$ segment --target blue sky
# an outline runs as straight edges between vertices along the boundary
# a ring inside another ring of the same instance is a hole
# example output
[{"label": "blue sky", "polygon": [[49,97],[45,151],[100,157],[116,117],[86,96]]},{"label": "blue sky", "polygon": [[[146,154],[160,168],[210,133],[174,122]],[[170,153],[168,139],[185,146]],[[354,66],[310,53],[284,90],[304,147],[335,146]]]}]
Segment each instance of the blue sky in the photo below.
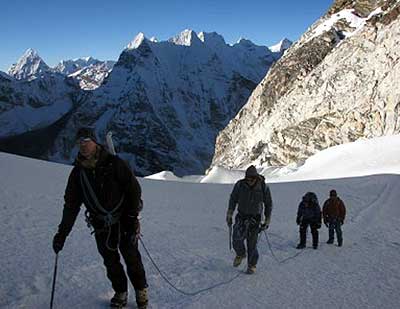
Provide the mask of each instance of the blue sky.
[{"label": "blue sky", "polygon": [[271,46],[284,37],[295,40],[317,19],[326,11],[334,0],[292,1],[275,0],[271,1],[264,0],[248,1],[224,0],[206,0],[200,1],[184,0],[140,0],[106,0],[0,0],[0,70],[6,71],[12,63],[16,62],[26,49],[34,47],[47,64],[54,66],[61,60],[90,56],[103,60],[116,60],[123,49],[135,36],[138,32],[144,32],[147,38],[154,36],[159,40],[166,40],[186,29],[191,29],[197,32],[203,31],[210,32],[215,31],[223,35],[227,43],[234,43],[241,37],[247,38],[257,44]]}]

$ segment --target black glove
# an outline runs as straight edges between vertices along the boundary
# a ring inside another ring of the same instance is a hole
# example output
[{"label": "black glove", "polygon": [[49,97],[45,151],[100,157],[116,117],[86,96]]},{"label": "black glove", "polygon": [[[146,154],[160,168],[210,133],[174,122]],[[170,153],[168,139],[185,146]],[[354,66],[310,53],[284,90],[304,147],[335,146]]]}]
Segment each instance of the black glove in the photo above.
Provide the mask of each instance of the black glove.
[{"label": "black glove", "polygon": [[301,224],[299,223],[301,223],[299,218],[296,219],[296,224],[299,225]]},{"label": "black glove", "polygon": [[261,223],[260,230],[261,231],[267,230],[269,226],[266,222],[262,222],[264,223]]},{"label": "black glove", "polygon": [[56,254],[58,254],[63,248],[66,238],[64,235],[58,232],[59,233],[56,233],[53,239],[53,249]]},{"label": "black glove", "polygon": [[329,224],[326,222],[324,223],[327,228],[329,227]]},{"label": "black glove", "polygon": [[316,223],[318,224],[315,224],[316,229],[320,229],[321,227],[321,223]]}]

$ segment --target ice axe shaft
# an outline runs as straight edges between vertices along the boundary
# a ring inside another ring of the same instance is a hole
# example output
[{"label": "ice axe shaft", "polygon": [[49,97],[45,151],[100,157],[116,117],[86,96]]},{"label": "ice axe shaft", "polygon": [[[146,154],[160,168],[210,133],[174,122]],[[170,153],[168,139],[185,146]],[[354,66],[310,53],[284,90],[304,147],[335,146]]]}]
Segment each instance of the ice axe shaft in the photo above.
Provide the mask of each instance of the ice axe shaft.
[{"label": "ice axe shaft", "polygon": [[229,225],[229,249],[231,252],[232,248],[232,225]]},{"label": "ice axe shaft", "polygon": [[53,276],[52,290],[51,294],[50,309],[54,308],[53,307],[54,294],[55,290],[56,279],[57,271],[58,258],[58,254],[57,252],[55,260],[55,264]]}]

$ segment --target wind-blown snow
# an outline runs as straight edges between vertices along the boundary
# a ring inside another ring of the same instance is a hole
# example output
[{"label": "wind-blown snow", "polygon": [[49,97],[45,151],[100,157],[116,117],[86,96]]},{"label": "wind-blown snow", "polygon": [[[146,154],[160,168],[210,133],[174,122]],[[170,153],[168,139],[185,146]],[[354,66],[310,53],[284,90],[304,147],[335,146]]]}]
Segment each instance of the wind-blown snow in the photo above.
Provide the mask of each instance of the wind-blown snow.
[{"label": "wind-blown snow", "polygon": [[[221,285],[192,297],[180,295],[163,281],[141,248],[149,285],[150,308],[397,308],[400,301],[398,290],[400,283],[400,242],[399,209],[400,191],[399,161],[394,157],[398,150],[399,136],[393,136],[331,148],[309,159],[295,174],[307,181],[270,183],[274,205],[268,236],[275,258],[271,254],[264,234],[259,243],[260,258],[255,276],[244,275],[242,266],[236,269],[231,266],[234,255],[228,248],[228,234],[225,222],[225,215],[232,184],[205,184],[139,179],[143,189],[144,208],[142,222],[143,242],[160,268],[177,287],[190,293],[221,283]],[[0,308],[44,308],[49,306],[55,254],[51,250],[51,242],[62,214],[63,193],[71,167],[67,166],[0,153],[0,171],[4,176],[0,184],[0,244],[2,251],[0,258]],[[104,273],[104,268],[93,238],[85,225],[82,212],[60,256],[55,297],[55,308],[107,308],[112,289]],[[295,223],[297,205],[304,193],[311,190],[317,193],[321,203],[326,199],[331,188],[336,189],[346,204],[348,213],[344,227],[344,246],[327,245],[327,228],[320,229],[320,246],[318,250],[306,249],[300,252],[294,248],[298,240],[298,228]],[[319,176],[322,171],[324,177],[333,175],[339,179],[308,180]],[[354,175],[367,174],[371,171],[387,174],[350,178]],[[134,293],[130,287],[129,308],[134,308]],[[223,179],[228,172],[219,170],[214,173]]]}]

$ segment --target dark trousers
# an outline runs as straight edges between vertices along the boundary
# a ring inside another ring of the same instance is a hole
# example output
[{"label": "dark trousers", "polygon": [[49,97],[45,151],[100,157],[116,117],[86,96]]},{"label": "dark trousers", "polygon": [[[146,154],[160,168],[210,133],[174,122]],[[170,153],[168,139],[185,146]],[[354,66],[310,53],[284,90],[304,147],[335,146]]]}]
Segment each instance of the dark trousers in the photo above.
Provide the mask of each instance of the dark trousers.
[{"label": "dark trousers", "polygon": [[111,233],[110,235],[108,229],[95,233],[95,236],[98,250],[102,257],[106,268],[107,276],[111,282],[115,292],[124,292],[128,290],[127,277],[120,261],[120,252],[125,262],[128,276],[135,290],[139,290],[147,287],[146,277],[139,250],[138,249],[138,242],[131,241],[131,239],[126,235],[120,233],[119,222],[111,227]]},{"label": "dark trousers", "polygon": [[334,234],[336,230],[336,234],[338,243],[339,244],[341,245],[343,241],[342,235],[341,224],[338,220],[334,220],[328,223],[329,234],[329,238],[328,241],[333,243],[334,239]]},{"label": "dark trousers", "polygon": [[313,246],[318,246],[319,238],[318,228],[316,224],[314,223],[306,222],[302,222],[300,225],[299,234],[300,232],[300,244],[305,246],[306,244],[306,240],[307,230],[308,226],[310,226],[312,237]]},{"label": "dark trousers", "polygon": [[245,218],[237,215],[235,219],[235,223],[233,227],[232,243],[235,251],[238,256],[246,256],[246,248],[244,242],[247,241],[247,247],[248,265],[255,266],[257,263],[259,256],[257,248],[257,243],[258,239],[260,219],[253,217]]}]

